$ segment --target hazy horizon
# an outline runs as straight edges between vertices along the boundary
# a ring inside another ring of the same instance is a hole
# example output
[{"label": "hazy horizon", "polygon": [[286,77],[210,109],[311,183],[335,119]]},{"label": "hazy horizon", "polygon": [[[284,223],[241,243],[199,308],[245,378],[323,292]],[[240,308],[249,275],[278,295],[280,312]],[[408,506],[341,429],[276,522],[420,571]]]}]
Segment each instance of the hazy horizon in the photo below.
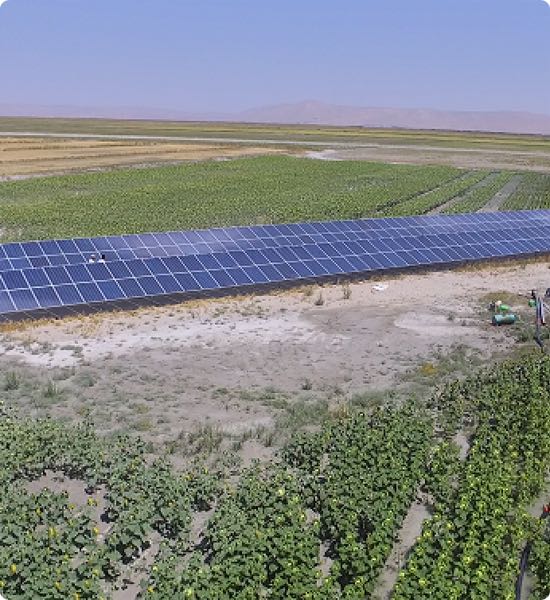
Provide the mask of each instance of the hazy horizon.
[{"label": "hazy horizon", "polygon": [[454,111],[515,111],[550,115],[550,9],[545,0],[450,0],[443,5],[439,0],[395,1],[347,0],[335,7],[334,2],[305,0],[299,3],[283,0],[276,2],[206,0],[202,2],[166,0],[140,4],[127,0],[86,2],[66,0],[8,0],[0,4],[0,49],[1,105],[70,106],[110,108],[134,107],[197,113],[237,113],[255,108],[312,100],[337,106]]}]

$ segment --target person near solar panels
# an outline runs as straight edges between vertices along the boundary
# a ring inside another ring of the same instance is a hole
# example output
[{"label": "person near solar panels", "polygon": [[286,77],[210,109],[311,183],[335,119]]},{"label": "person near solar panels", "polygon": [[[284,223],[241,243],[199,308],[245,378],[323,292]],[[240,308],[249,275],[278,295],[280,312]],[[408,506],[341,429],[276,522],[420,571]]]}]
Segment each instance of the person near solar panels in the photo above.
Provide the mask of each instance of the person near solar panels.
[{"label": "person near solar panels", "polygon": [[[535,302],[536,315],[535,324],[536,328],[535,335],[534,339],[544,353],[545,349],[541,334],[541,327],[546,325],[545,310],[547,306],[544,301],[543,297],[538,294],[536,290],[531,290],[531,297]],[[549,297],[550,287],[546,292],[545,297]]]}]

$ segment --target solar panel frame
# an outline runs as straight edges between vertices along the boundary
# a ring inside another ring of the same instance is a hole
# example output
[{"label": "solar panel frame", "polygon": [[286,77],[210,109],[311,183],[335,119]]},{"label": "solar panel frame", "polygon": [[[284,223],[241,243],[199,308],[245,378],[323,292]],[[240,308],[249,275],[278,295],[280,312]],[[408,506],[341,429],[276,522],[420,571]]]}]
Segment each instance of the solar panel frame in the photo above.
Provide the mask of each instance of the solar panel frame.
[{"label": "solar panel frame", "polygon": [[23,268],[75,264],[87,262],[92,254],[99,255],[106,252],[108,261],[159,256],[179,256],[212,253],[233,250],[302,245],[309,243],[342,242],[434,234],[455,234],[463,230],[465,240],[474,243],[469,234],[481,229],[486,236],[499,236],[502,229],[517,229],[517,223],[521,223],[522,235],[527,237],[544,227],[545,232],[550,233],[550,211],[539,210],[492,213],[479,213],[468,215],[444,215],[373,219],[360,219],[356,221],[322,222],[223,228],[182,232],[164,232],[83,238],[16,242],[0,245],[0,271]]},{"label": "solar panel frame", "polygon": [[[133,306],[163,303],[197,295],[218,294],[258,286],[292,284],[296,281],[368,275],[373,272],[427,266],[450,265],[467,261],[518,255],[550,253],[550,211],[536,211],[535,215],[523,211],[485,219],[469,215],[350,221],[237,228],[182,233],[181,237],[171,233],[99,238],[98,244],[104,248],[129,248],[132,242],[171,242],[175,239],[198,240],[201,246],[207,241],[222,244],[233,238],[262,240],[257,236],[277,233],[271,246],[234,249],[194,255],[153,257],[93,263],[79,263],[56,266],[42,266],[0,272],[0,318],[17,318],[28,315],[95,311],[107,306]],[[64,248],[73,251],[78,242],[53,240],[53,244],[41,242],[11,243],[0,247],[0,256],[13,256],[0,261],[24,261],[28,264],[45,257],[37,256],[38,249],[54,250]],[[322,241],[309,243],[314,234]],[[66,255],[76,259],[79,255],[72,252]]]}]

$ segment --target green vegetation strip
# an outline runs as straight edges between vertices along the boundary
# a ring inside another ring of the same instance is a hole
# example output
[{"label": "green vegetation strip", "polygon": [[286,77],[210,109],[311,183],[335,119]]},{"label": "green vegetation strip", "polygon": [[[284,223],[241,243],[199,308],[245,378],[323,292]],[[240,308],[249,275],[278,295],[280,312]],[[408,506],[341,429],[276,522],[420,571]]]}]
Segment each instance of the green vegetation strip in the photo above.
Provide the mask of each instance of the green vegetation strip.
[{"label": "green vegetation strip", "polygon": [[[173,566],[179,560],[173,553],[164,554],[148,586],[167,599],[173,594],[206,600],[221,600],[227,598],[259,598],[332,600],[336,598],[364,598],[373,591],[377,578],[392,547],[394,537],[416,493],[430,444],[432,424],[429,419],[414,415],[409,407],[394,413],[390,411],[368,417],[358,415],[343,418],[327,425],[316,435],[306,435],[292,443],[283,453],[285,463],[264,473],[258,470],[246,474],[236,490],[228,490],[209,526],[201,552],[195,552],[181,575],[175,574]],[[324,574],[320,568],[320,541],[326,548],[326,556],[333,564]]]},{"label": "green vegetation strip", "polygon": [[[146,462],[146,446],[140,440],[120,437],[108,442],[97,437],[89,423],[69,428],[63,423],[48,420],[36,421],[21,419],[0,405],[0,480],[3,484],[0,499],[0,593],[12,600],[20,599],[77,600],[107,598],[109,588],[150,545],[151,535],[161,536],[169,546],[187,546],[192,510],[208,510],[217,490],[219,477],[201,470],[176,476],[163,460]],[[40,477],[49,469],[80,481],[80,486],[89,493],[85,506],[70,500],[67,492],[55,493],[46,489],[38,493],[28,493],[24,482]],[[100,534],[102,525],[95,514],[99,487],[107,484],[105,520],[109,526]]]},{"label": "green vegetation strip", "polygon": [[[404,519],[419,491],[423,490],[432,514],[410,554],[393,592],[393,599],[513,600],[521,552],[528,539],[533,542],[531,569],[536,579],[534,600],[543,600],[550,592],[548,563],[550,542],[547,525],[527,512],[541,496],[549,473],[550,437],[550,358],[528,357],[519,364],[505,364],[490,373],[448,385],[427,404],[406,403],[400,408],[374,408],[366,414],[342,408],[314,432],[296,434],[272,464],[251,467],[236,478],[225,472],[210,472],[199,465],[177,474],[162,457],[154,460],[141,440],[122,436],[102,440],[89,423],[73,426],[50,420],[33,421],[0,407],[0,591],[9,600],[110,598],[129,581],[142,580],[140,598],[214,600],[270,598],[274,600],[361,600],[371,598]],[[46,473],[62,475],[82,490],[76,499],[66,492],[32,491],[28,484]],[[468,433],[470,446],[464,461],[454,436],[460,431]],[[194,515],[207,521],[203,537],[192,533]]]},{"label": "green vegetation strip", "polygon": [[455,180],[448,182],[435,189],[389,207],[379,213],[385,216],[405,216],[413,214],[424,214],[448,201],[453,198],[468,191],[474,186],[487,177],[488,172],[484,171],[477,171],[468,174]]},{"label": "green vegetation strip", "polygon": [[[356,162],[330,162],[280,156],[199,163],[159,168],[123,170],[0,183],[0,226],[4,240],[103,235],[219,226],[353,218],[372,216],[390,202],[401,202],[440,186],[460,175],[461,171],[450,167],[391,165]],[[406,214],[396,206],[396,214]]]},{"label": "green vegetation strip", "polygon": [[[514,600],[521,552],[527,539],[540,537],[540,523],[527,512],[543,491],[549,469],[550,435],[550,360],[545,358],[538,360],[532,359],[518,365],[506,365],[491,375],[449,386],[435,401],[442,425],[449,441],[459,428],[478,423],[471,435],[471,446],[465,463],[459,462],[457,448],[451,440],[436,448],[426,479],[426,488],[434,497],[433,517],[428,521],[401,574],[393,596],[397,600],[443,599],[447,600],[490,599]],[[547,578],[539,579],[534,598],[541,600],[550,593]]]},{"label": "green vegetation strip", "polygon": [[546,174],[530,173],[524,175],[520,184],[515,192],[504,204],[502,208],[504,210],[537,209],[546,209],[550,208],[550,175]]},{"label": "green vegetation strip", "polygon": [[546,518],[546,526],[541,534],[536,539],[533,544],[529,561],[530,570],[535,574],[537,583],[537,593],[540,598],[546,598],[546,593],[550,591],[550,519]]},{"label": "green vegetation strip", "polygon": [[486,184],[473,190],[458,198],[457,201],[448,206],[443,212],[447,214],[453,214],[467,212],[474,212],[479,210],[485,206],[513,177],[515,173],[507,172],[501,172],[493,179]]}]

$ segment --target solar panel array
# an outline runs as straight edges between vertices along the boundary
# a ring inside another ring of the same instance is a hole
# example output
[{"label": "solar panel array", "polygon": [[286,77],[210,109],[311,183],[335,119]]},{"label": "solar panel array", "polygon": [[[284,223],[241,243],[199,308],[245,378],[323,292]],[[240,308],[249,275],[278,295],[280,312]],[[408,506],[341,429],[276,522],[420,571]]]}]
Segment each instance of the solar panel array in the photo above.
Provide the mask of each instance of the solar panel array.
[{"label": "solar panel array", "polygon": [[[8,320],[52,314],[57,315],[119,306],[123,307],[177,301],[187,297],[221,293],[306,280],[315,280],[366,275],[375,272],[517,256],[550,253],[550,211],[531,211],[407,217],[256,226],[14,243],[0,245],[0,319]],[[101,256],[105,255],[105,262],[89,262]]]}]

